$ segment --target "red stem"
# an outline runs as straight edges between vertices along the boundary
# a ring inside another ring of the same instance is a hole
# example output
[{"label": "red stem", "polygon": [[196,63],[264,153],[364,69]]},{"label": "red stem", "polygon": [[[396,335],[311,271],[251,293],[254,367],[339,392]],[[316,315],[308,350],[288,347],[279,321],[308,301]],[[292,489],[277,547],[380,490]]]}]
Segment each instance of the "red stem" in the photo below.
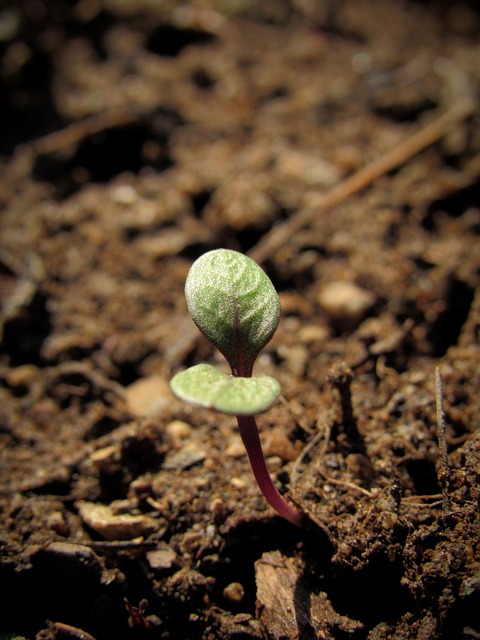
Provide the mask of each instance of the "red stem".
[{"label": "red stem", "polygon": [[304,519],[301,513],[292,506],[280,495],[273,482],[268,471],[263,453],[255,416],[239,415],[237,419],[241,436],[248,455],[252,470],[258,485],[262,493],[267,501],[277,513],[295,525],[300,526],[304,523]]}]

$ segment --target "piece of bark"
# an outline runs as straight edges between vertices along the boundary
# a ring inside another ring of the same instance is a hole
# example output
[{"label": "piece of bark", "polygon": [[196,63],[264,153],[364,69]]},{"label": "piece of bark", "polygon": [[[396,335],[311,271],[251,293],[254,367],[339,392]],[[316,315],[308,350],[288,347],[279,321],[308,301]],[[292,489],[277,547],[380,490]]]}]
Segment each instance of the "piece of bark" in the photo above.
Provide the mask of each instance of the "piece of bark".
[{"label": "piece of bark", "polygon": [[326,640],[332,637],[331,630],[338,629],[345,633],[353,633],[363,627],[361,623],[338,614],[333,608],[325,592],[313,593],[304,574],[300,560],[283,556],[279,551],[265,552],[255,565],[257,592],[257,617],[262,625],[268,638],[272,640]]}]

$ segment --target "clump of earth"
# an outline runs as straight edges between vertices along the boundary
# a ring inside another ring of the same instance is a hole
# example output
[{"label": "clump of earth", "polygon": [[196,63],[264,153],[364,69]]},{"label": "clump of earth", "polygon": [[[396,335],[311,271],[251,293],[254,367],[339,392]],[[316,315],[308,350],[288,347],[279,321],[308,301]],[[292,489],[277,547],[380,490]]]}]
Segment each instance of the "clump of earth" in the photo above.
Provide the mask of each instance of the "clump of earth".
[{"label": "clump of earth", "polygon": [[[28,0],[0,4],[0,151],[0,578],[2,586],[1,638],[226,640],[251,639],[460,640],[480,637],[479,477],[480,245],[479,11],[475,2],[352,1],[162,2],[115,0]],[[191,263],[205,252],[222,246],[249,255],[263,267],[279,293],[283,312],[278,330],[258,359],[254,374],[275,376],[282,386],[281,400],[257,419],[267,463],[278,490],[306,515],[306,527],[296,527],[278,517],[266,504],[254,481],[234,418],[184,404],[172,395],[168,381],[180,370],[204,361],[228,370],[221,356],[200,335],[187,313],[183,289]]]}]

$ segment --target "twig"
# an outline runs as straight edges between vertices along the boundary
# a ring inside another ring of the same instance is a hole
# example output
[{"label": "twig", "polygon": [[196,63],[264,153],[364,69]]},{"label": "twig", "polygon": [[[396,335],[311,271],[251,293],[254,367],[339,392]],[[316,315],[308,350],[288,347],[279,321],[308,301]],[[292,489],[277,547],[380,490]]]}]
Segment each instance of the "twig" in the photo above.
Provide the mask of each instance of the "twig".
[{"label": "twig", "polygon": [[98,551],[121,550],[127,550],[139,548],[146,549],[154,549],[158,547],[158,540],[147,541],[142,539],[135,539],[131,540],[116,540],[86,541],[79,543],[74,543]]},{"label": "twig", "polygon": [[295,461],[290,476],[291,479],[290,484],[290,489],[292,496],[298,482],[298,476],[300,468],[310,456],[312,452],[318,445],[321,440],[324,440],[323,444],[319,452],[317,452],[317,456],[320,460],[327,450],[330,439],[330,428],[328,424],[319,420],[317,426],[323,428],[316,435],[304,448]]},{"label": "twig", "polygon": [[70,638],[77,640],[96,640],[93,636],[83,630],[64,623],[58,622],[51,622],[50,625],[56,636]]},{"label": "twig", "polygon": [[325,534],[327,538],[331,542],[331,534],[328,528],[307,505],[304,499],[299,496],[299,475],[300,467],[311,457],[312,453],[323,439],[322,445],[316,453],[317,457],[321,459],[327,450],[330,439],[330,426],[322,420],[320,418],[317,422],[317,427],[321,429],[311,441],[304,448],[294,463],[290,476],[290,498],[297,504],[313,523],[317,525]]},{"label": "twig", "polygon": [[305,432],[311,435],[314,433],[314,429],[313,429],[303,420],[301,416],[296,413],[292,408],[288,400],[282,395],[280,395],[279,400],[286,408],[290,414],[290,415],[297,425]]},{"label": "twig", "polygon": [[350,482],[346,481],[337,480],[329,476],[322,471],[318,471],[319,475],[328,483],[343,489],[347,491],[356,491],[370,498],[375,497],[375,494],[360,486]]},{"label": "twig", "polygon": [[135,120],[137,115],[132,108],[120,107],[95,114],[80,121],[71,124],[60,130],[33,141],[30,145],[36,155],[45,155],[57,151],[65,147],[78,143],[88,136],[98,133],[110,128],[127,124]]},{"label": "twig", "polygon": [[401,503],[418,504],[414,502],[417,500],[435,500],[438,505],[438,500],[441,496],[441,494],[431,494],[419,495],[415,494],[407,496],[401,498]]},{"label": "twig", "polygon": [[262,263],[270,256],[273,251],[287,242],[293,235],[312,221],[314,217],[330,210],[353,195],[365,189],[380,177],[406,163],[409,159],[436,142],[446,135],[455,124],[475,113],[475,106],[472,100],[466,99],[459,102],[419,131],[379,158],[373,161],[335,186],[327,194],[320,194],[310,195],[303,209],[286,221],[273,227],[250,251],[248,255],[257,262]]},{"label": "twig", "polygon": [[451,513],[451,505],[450,490],[451,486],[450,479],[450,469],[448,463],[446,436],[446,424],[443,403],[443,392],[441,376],[439,367],[435,367],[435,387],[436,409],[437,434],[439,450],[439,462],[438,477],[442,492],[442,497],[443,511],[446,516]]}]

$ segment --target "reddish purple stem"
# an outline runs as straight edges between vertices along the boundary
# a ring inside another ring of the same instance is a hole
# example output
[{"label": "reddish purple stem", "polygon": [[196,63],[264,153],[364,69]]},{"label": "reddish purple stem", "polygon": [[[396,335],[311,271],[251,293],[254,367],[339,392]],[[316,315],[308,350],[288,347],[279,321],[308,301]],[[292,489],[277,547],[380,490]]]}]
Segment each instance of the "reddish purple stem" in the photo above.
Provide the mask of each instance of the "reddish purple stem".
[{"label": "reddish purple stem", "polygon": [[301,513],[288,503],[280,494],[276,488],[270,476],[263,453],[255,416],[239,415],[237,419],[241,436],[248,455],[252,470],[258,485],[267,502],[271,505],[276,512],[294,525],[300,526],[304,523],[304,519]]}]

